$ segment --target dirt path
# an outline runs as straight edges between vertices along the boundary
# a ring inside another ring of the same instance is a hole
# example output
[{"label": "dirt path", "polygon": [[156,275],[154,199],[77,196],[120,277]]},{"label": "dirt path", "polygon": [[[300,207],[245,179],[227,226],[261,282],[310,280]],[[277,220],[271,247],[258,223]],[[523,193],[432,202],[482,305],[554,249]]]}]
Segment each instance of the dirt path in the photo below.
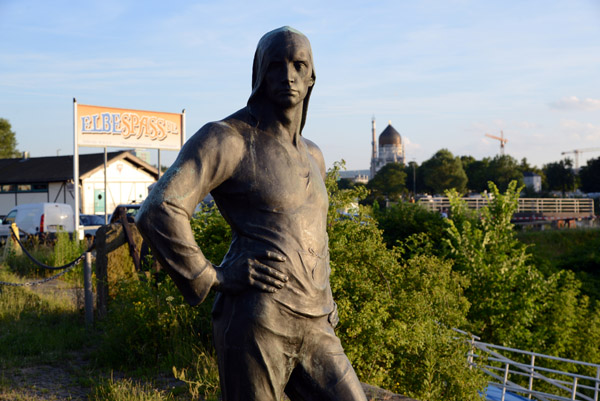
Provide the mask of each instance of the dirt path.
[{"label": "dirt path", "polygon": [[64,400],[87,400],[90,389],[90,378],[86,376],[87,364],[78,354],[71,359],[64,361],[59,365],[36,365],[7,369],[0,378],[0,400],[4,401],[13,400],[51,401]]}]

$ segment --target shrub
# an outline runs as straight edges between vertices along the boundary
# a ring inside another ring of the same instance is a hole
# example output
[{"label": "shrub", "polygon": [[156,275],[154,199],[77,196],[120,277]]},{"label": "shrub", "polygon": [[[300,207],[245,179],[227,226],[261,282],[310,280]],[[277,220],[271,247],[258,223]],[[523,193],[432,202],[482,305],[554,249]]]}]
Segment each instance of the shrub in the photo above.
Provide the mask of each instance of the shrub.
[{"label": "shrub", "polygon": [[337,171],[341,165],[337,165],[327,178],[330,200],[328,227],[332,273],[331,278],[332,291],[339,308],[340,324],[336,330],[353,365],[361,380],[422,400],[480,400],[477,391],[486,385],[480,372],[469,369],[466,363],[467,346],[456,338],[451,328],[464,326],[468,303],[462,294],[463,281],[460,275],[452,271],[451,264],[435,256],[416,253],[403,264],[400,260],[404,251],[397,247],[387,248],[380,229],[364,208],[360,208],[353,218],[343,218],[339,211],[365,194],[361,188],[341,190],[336,186]]}]

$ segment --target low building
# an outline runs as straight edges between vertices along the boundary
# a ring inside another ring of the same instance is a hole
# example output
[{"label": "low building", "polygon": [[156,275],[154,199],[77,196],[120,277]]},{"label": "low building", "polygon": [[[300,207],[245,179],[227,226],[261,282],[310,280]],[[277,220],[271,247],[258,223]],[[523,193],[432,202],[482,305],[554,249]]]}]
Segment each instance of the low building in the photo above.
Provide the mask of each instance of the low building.
[{"label": "low building", "polygon": [[524,183],[526,187],[532,189],[535,193],[541,192],[542,188],[542,181],[541,176],[532,172],[526,172],[522,175],[524,176]]},{"label": "low building", "polygon": [[[73,156],[50,156],[48,157],[25,157],[17,159],[0,159],[0,215],[4,215],[16,205],[26,203],[49,202],[67,203],[74,207]],[[144,200],[148,193],[148,186],[157,181],[159,171],[127,150],[107,153],[107,206],[109,214],[117,204],[128,203],[138,203]],[[104,153],[79,155],[79,174],[80,214],[104,214],[105,181],[104,176]]]}]

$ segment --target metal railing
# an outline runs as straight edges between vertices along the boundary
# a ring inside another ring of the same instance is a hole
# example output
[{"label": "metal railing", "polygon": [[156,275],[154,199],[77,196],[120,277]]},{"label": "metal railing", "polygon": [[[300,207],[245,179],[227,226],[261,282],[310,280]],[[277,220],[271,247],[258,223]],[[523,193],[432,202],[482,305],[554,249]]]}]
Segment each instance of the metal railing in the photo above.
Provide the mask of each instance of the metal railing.
[{"label": "metal railing", "polygon": [[[590,216],[594,215],[593,199],[551,198],[520,198],[518,201],[518,208],[516,213],[564,213],[585,214]],[[440,211],[445,209],[450,210],[450,203],[448,197],[434,197],[430,198],[422,198],[417,202],[431,211]],[[477,210],[489,205],[490,199],[483,197],[479,198],[461,198],[469,208]]]},{"label": "metal railing", "polygon": [[[565,401],[579,400],[584,401],[598,401],[600,393],[600,364],[590,363],[573,360],[481,342],[479,338],[457,329],[453,329],[461,334],[470,336],[469,342],[471,349],[468,355],[469,366],[477,367],[491,377],[489,385],[502,389],[502,401],[508,392],[520,394],[530,399],[542,401],[554,400]],[[553,362],[557,365],[560,364],[573,371],[571,372],[551,367]],[[585,371],[594,372],[593,375],[572,372]]]}]

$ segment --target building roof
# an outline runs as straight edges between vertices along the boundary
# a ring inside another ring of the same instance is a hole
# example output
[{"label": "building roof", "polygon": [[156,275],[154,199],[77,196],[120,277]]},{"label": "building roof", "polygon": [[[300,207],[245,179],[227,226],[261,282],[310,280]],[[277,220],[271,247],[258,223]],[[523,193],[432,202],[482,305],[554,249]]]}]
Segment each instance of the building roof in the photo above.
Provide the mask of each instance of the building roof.
[{"label": "building roof", "polygon": [[402,144],[402,140],[400,134],[394,129],[390,123],[381,134],[379,137],[379,146],[390,145],[399,146]]},{"label": "building roof", "polygon": [[[0,159],[0,184],[39,183],[68,181],[73,179],[73,155],[67,156],[57,156],[22,158],[12,159]],[[79,172],[81,180],[104,168],[104,153],[96,153],[90,154],[79,155]],[[138,166],[158,178],[158,170],[152,166],[135,156],[128,151],[107,152],[107,162],[109,163],[124,159],[133,164]]]}]

